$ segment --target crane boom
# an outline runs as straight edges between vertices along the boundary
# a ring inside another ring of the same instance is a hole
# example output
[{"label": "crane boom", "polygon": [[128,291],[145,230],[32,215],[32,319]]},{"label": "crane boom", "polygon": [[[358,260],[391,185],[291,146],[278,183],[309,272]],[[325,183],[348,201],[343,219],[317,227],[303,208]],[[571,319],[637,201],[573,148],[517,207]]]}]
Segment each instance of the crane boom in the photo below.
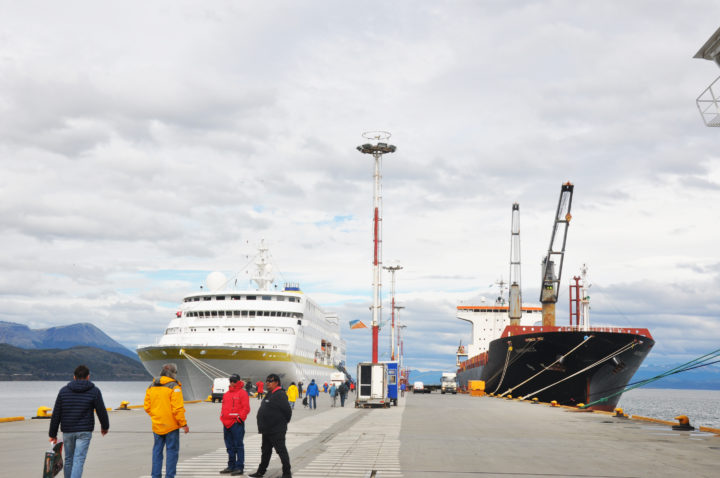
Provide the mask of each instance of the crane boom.
[{"label": "crane boom", "polygon": [[[569,224],[572,217],[570,213],[574,186],[569,182],[562,185],[548,252],[542,262],[542,284],[540,298],[542,304],[543,326],[555,326],[555,305],[558,299],[559,288]],[[557,275],[554,271],[557,263]]]},{"label": "crane boom", "polygon": [[522,314],[521,279],[520,244],[520,223],[519,204],[515,202],[512,206],[511,227],[511,241],[509,281],[510,285],[509,292],[509,304],[508,313],[511,325],[520,325],[520,321]]}]

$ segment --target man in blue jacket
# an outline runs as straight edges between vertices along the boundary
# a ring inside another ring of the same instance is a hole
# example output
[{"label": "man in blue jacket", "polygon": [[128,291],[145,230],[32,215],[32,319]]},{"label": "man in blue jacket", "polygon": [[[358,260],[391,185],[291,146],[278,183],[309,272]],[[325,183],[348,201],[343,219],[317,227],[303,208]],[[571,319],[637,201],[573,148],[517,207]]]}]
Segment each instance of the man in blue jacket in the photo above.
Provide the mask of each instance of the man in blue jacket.
[{"label": "man in blue jacket", "polygon": [[95,424],[94,411],[100,420],[102,436],[106,435],[109,429],[109,420],[100,389],[89,380],[90,374],[88,367],[80,364],[74,371],[74,379],[61,389],[57,397],[52,413],[49,431],[50,442],[56,444],[59,426],[63,434],[65,454],[64,474],[65,478],[81,478],[84,464]]},{"label": "man in blue jacket", "polygon": [[317,398],[319,394],[319,389],[313,378],[310,384],[307,388],[307,392],[306,394],[308,398],[308,402],[310,409],[317,409]]}]

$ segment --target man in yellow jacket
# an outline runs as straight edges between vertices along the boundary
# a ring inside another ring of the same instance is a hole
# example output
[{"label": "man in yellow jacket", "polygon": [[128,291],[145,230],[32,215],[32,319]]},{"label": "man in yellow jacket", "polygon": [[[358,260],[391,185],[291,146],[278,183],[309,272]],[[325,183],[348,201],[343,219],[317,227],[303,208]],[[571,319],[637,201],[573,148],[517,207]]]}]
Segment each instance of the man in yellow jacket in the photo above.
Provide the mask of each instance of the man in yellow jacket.
[{"label": "man in yellow jacket", "polygon": [[292,382],[290,386],[288,387],[287,394],[288,400],[292,409],[294,409],[294,406],[299,394],[298,389],[295,383],[296,382]]},{"label": "man in yellow jacket", "polygon": [[176,380],[177,368],[175,364],[164,364],[159,379],[154,379],[152,384],[148,387],[144,402],[144,409],[151,416],[154,441],[152,460],[152,478],[161,478],[163,451],[167,447],[166,478],[175,478],[177,461],[179,456],[179,429],[182,428],[185,434],[189,432],[185,416],[184,404],[180,382]]}]

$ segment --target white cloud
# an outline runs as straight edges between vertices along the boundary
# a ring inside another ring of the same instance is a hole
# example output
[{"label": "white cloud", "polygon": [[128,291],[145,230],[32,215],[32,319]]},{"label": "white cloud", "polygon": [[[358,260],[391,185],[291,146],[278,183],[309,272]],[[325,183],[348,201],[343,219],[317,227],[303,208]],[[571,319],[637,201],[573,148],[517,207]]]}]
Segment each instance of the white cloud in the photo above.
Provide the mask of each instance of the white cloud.
[{"label": "white cloud", "polygon": [[[720,7],[714,2],[609,2],[589,4],[557,0],[550,2],[440,2],[271,4],[172,2],[78,2],[53,6],[43,2],[3,2],[0,45],[0,318],[39,327],[89,320],[126,345],[152,341],[163,330],[181,296],[198,285],[186,271],[239,270],[258,238],[266,237],[285,280],[303,282],[305,290],[347,319],[367,317],[371,281],[372,160],[356,151],[365,130],[389,129],[399,150],[383,161],[383,250],[386,261],[397,258],[406,267],[398,276],[398,290],[407,309],[406,350],[412,368],[453,368],[456,343],[470,335],[467,326],[454,318],[454,307],[508,273],[510,204],[521,202],[523,283],[528,301],[537,297],[540,259],[546,251],[560,184],[570,179],[576,186],[564,279],[588,262],[598,295],[594,307],[597,320],[650,327],[663,354],[682,356],[711,347],[718,319],[717,253],[720,159],[716,152],[717,131],[703,127],[693,101],[718,72],[712,63],[690,58],[715,29]],[[352,360],[369,355],[369,334],[346,330]],[[612,302],[623,315],[607,311]]]}]

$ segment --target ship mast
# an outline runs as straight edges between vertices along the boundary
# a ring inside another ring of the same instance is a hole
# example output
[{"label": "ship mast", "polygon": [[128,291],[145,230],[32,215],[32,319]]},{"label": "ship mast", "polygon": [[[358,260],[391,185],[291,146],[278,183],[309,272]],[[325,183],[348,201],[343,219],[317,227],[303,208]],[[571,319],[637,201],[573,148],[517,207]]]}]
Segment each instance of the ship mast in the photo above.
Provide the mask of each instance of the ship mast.
[{"label": "ship mast", "polygon": [[520,325],[522,313],[521,280],[520,241],[520,227],[519,204],[515,202],[512,206],[511,235],[510,267],[509,278],[509,304],[508,313],[510,320],[510,325]]},{"label": "ship mast", "polygon": [[268,248],[265,244],[264,239],[261,239],[258,249],[258,254],[255,261],[256,267],[256,272],[251,278],[257,285],[259,291],[267,291],[274,280],[274,277],[272,273],[272,265],[268,259]]},{"label": "ship mast", "polygon": [[372,318],[372,363],[378,363],[378,347],[379,325],[381,317],[381,266],[382,262],[381,241],[381,207],[382,203],[381,188],[381,162],[383,154],[395,152],[396,146],[379,141],[389,139],[391,134],[383,131],[363,132],[364,138],[377,141],[375,145],[368,143],[358,146],[357,150],[364,154],[371,154],[374,158],[374,190],[373,213],[373,295]]},{"label": "ship mast", "polygon": [[395,327],[396,329],[395,310],[399,307],[396,307],[395,302],[396,285],[395,274],[397,271],[402,269],[403,267],[398,264],[393,266],[384,266],[383,268],[391,272],[391,277],[391,341],[390,345],[391,355],[391,359],[393,362],[396,358],[395,351]]},{"label": "ship mast", "polygon": [[[554,222],[548,253],[543,260],[542,267],[540,302],[542,303],[542,320],[543,326],[555,326],[555,306],[557,302],[565,249],[569,224],[572,217],[570,213],[574,186],[569,182],[562,185]],[[555,269],[556,260],[558,265],[556,276]]]}]

